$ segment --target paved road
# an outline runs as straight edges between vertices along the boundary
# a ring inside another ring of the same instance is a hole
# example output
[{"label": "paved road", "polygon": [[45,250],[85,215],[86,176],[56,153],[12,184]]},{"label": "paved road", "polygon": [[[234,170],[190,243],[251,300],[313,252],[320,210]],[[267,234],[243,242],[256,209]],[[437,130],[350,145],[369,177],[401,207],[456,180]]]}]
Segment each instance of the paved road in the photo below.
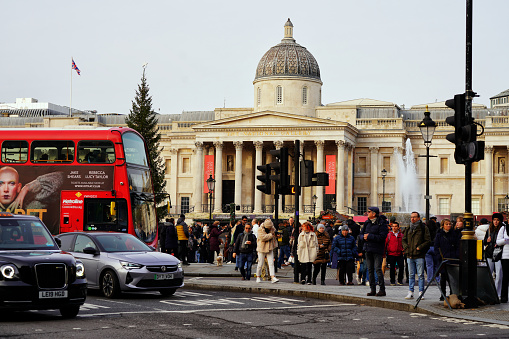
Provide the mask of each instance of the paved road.
[{"label": "paved road", "polygon": [[485,336],[500,338],[509,336],[509,326],[482,323],[443,317],[437,317],[329,301],[291,297],[191,290],[181,289],[173,297],[162,297],[158,293],[126,294],[115,300],[104,299],[96,293],[91,293],[77,318],[73,320],[62,320],[56,311],[2,313],[0,319],[0,336],[14,338],[109,338],[157,338],[170,335],[177,338],[338,338],[477,338]]}]

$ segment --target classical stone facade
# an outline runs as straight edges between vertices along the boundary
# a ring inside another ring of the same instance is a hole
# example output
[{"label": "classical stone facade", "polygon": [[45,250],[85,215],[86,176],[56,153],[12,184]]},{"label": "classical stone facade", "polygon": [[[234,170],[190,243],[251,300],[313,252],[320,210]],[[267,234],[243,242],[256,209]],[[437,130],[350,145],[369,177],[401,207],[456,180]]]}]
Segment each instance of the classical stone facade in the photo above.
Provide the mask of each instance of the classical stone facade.
[{"label": "classical stone facade", "polygon": [[[284,39],[264,55],[254,70],[254,106],[246,108],[220,108],[207,112],[189,112],[159,116],[162,152],[166,167],[167,192],[171,195],[173,206],[171,212],[175,214],[185,212],[196,218],[208,218],[209,203],[205,180],[211,175],[216,179],[216,185],[213,197],[213,214],[227,213],[227,205],[234,203],[241,207],[237,214],[262,215],[273,213],[274,198],[257,190],[259,172],[255,167],[272,161],[270,150],[285,146],[293,153],[295,140],[300,140],[302,158],[314,161],[315,172],[323,172],[332,168],[331,187],[303,187],[299,207],[301,217],[308,217],[336,203],[338,212],[363,215],[369,205],[384,206],[386,210],[399,211],[408,206],[407,192],[415,193],[418,211],[426,210],[424,197],[426,170],[425,148],[418,124],[423,118],[427,106],[438,125],[430,149],[430,174],[431,214],[443,215],[464,212],[464,167],[454,162],[454,146],[444,138],[454,130],[444,120],[453,113],[443,102],[419,105],[406,109],[393,103],[369,99],[360,99],[322,104],[320,71],[317,61],[307,49],[297,44],[293,36],[293,26],[289,19],[284,28]],[[506,195],[509,191],[508,169],[509,119],[507,108],[487,109],[484,105],[474,104],[473,115],[484,128],[484,134],[479,138],[486,143],[485,160],[474,164],[472,170],[472,211],[479,215],[507,209]],[[74,117],[73,125],[109,126],[125,124],[123,116],[96,115],[94,119]],[[400,164],[410,157],[414,157],[416,176],[410,185],[405,179],[407,169]],[[62,125],[62,120],[45,118],[39,122],[25,121],[18,123],[31,127]],[[286,196],[280,212],[287,216],[294,214],[294,196]],[[10,118],[0,118],[0,127],[13,126],[17,120]],[[295,158],[291,157],[292,178]],[[312,198],[317,195],[316,210]],[[387,176],[381,176],[385,168]]]}]

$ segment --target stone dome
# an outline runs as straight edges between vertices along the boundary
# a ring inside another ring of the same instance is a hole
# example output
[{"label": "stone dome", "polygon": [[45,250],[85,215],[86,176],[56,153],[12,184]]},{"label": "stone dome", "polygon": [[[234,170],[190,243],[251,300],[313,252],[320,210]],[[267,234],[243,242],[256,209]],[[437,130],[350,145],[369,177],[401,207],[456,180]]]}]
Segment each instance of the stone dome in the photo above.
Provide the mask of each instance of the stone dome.
[{"label": "stone dome", "polygon": [[255,81],[267,77],[290,76],[311,78],[320,80],[320,72],[318,64],[313,55],[304,47],[296,43],[293,37],[293,25],[289,18],[284,27],[285,31],[284,37],[281,42],[267,51],[261,59],[257,67]]}]

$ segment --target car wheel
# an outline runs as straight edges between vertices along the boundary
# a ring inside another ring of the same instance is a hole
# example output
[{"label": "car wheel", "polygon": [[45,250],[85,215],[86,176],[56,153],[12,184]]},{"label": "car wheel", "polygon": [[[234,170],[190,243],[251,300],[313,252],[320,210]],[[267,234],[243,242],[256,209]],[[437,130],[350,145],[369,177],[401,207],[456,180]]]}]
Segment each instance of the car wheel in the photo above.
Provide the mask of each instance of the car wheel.
[{"label": "car wheel", "polygon": [[116,275],[113,271],[109,270],[108,270],[103,273],[101,280],[101,291],[104,296],[108,298],[114,298],[118,296],[120,292],[120,288],[117,276]]},{"label": "car wheel", "polygon": [[166,297],[167,296],[171,296],[175,294],[176,290],[177,289],[161,289],[163,290],[159,290],[160,294]]},{"label": "car wheel", "polygon": [[66,306],[59,309],[60,313],[62,317],[68,319],[75,318],[79,312],[80,308],[80,306],[78,305],[73,305],[71,306]]}]

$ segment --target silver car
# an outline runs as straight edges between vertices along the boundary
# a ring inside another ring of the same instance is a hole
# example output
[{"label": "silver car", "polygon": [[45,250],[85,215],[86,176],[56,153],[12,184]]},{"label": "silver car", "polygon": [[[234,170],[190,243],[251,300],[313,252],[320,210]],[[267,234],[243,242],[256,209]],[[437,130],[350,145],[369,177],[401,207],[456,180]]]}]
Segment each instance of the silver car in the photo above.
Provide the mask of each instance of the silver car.
[{"label": "silver car", "polygon": [[126,292],[156,290],[165,296],[173,295],[177,288],[184,286],[184,273],[180,261],[172,255],[158,252],[130,234],[110,232],[72,232],[61,234],[57,236],[61,241],[61,249],[71,253],[82,261],[87,272],[88,288],[99,288],[105,297],[113,298],[119,295],[122,291]]}]

